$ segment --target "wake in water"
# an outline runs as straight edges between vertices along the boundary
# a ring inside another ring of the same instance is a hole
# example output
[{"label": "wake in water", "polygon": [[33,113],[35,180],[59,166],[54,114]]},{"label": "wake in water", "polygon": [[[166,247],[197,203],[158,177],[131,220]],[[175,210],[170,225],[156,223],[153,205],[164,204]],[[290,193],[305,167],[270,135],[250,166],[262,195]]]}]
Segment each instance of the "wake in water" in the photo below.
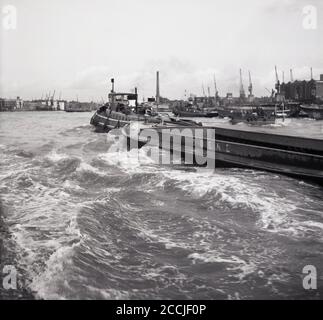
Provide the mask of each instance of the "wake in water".
[{"label": "wake in water", "polygon": [[301,183],[296,180],[272,174],[238,169],[216,169],[194,168],[177,165],[173,167],[158,165],[150,157],[148,148],[126,151],[126,142],[121,138],[90,132],[89,127],[78,123],[67,129],[62,128],[50,134],[48,140],[26,145],[2,145],[0,180],[1,196],[5,212],[3,218],[8,234],[7,247],[21,273],[21,285],[37,298],[71,299],[90,298],[102,299],[193,298],[199,299],[294,298],[314,297],[303,291],[300,278],[303,266],[307,264],[321,265],[323,233],[322,190],[318,187]]}]

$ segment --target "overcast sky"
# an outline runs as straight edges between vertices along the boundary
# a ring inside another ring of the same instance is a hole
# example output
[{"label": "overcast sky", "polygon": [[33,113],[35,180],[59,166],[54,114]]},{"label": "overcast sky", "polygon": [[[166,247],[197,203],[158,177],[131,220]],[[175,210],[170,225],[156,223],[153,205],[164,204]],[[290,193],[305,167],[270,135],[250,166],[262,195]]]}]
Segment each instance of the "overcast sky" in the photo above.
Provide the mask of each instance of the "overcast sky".
[{"label": "overcast sky", "polygon": [[[93,100],[105,99],[110,86],[109,79],[114,76],[117,90],[130,90],[137,85],[140,94],[146,97],[155,95],[155,71],[160,70],[160,94],[172,98],[182,98],[185,91],[201,95],[202,84],[214,94],[213,75],[215,73],[220,96],[232,91],[237,96],[239,89],[239,67],[243,70],[245,89],[248,85],[248,70],[251,71],[256,95],[267,95],[266,87],[272,89],[275,81],[274,66],[278,66],[280,75],[285,69],[285,78],[289,80],[289,69],[294,68],[294,78],[310,78],[310,65],[314,70],[314,77],[318,78],[323,71],[323,1],[282,0],[123,0],[0,0],[1,8],[9,3],[17,7],[17,30],[6,30],[0,26],[0,96],[13,97],[19,95],[25,99],[36,98],[54,89],[66,99]],[[310,5],[316,6],[318,15],[317,29],[307,31],[303,26],[303,7]]]}]

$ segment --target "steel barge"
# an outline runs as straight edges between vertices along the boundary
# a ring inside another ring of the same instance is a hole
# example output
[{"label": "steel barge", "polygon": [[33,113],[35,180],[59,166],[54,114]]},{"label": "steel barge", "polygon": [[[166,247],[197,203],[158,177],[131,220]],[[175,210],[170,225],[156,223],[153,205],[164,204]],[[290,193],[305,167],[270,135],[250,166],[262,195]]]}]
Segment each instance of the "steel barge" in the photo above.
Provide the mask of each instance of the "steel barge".
[{"label": "steel barge", "polygon": [[[184,158],[188,154],[193,157],[193,164],[202,164],[196,155],[203,156],[204,160],[207,165],[237,167],[248,168],[284,174],[302,179],[311,180],[323,185],[323,140],[275,134],[211,127],[203,127],[193,126],[189,127],[175,126],[162,126],[158,125],[150,129],[152,138],[146,140],[151,145],[157,145],[161,148],[172,153],[176,152],[181,154]],[[144,135],[149,136],[149,132],[146,131]],[[165,143],[165,139],[170,142]]]}]

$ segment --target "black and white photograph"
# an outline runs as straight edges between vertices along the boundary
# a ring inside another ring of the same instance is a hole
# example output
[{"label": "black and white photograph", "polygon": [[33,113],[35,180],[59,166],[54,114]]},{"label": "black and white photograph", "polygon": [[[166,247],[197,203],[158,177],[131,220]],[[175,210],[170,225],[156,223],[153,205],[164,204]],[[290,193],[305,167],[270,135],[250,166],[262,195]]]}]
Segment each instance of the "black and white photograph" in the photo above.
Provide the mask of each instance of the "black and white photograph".
[{"label": "black and white photograph", "polygon": [[[120,303],[110,310],[114,319],[152,319],[156,315],[189,317],[205,315],[209,307],[205,302],[231,300],[323,300],[323,1],[319,0],[51,0],[0,0],[0,300],[107,300]],[[148,301],[169,301],[156,308],[150,306]]]}]

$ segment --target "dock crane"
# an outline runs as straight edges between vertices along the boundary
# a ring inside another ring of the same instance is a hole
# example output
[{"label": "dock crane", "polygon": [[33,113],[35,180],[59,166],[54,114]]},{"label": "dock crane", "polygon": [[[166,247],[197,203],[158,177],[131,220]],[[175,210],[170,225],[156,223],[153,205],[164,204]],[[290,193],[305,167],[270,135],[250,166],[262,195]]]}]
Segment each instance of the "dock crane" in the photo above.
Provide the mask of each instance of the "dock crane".
[{"label": "dock crane", "polygon": [[50,99],[50,106],[53,107],[54,105],[54,100],[56,89],[55,91],[54,89],[53,94]]},{"label": "dock crane", "polygon": [[215,76],[214,74],[213,78],[215,91],[215,105],[217,105],[218,92],[217,87]]},{"label": "dock crane", "polygon": [[204,90],[204,85],[202,83],[202,88],[203,96],[206,97],[205,88]]},{"label": "dock crane", "polygon": [[249,97],[253,97],[253,87],[251,78],[251,74],[250,71],[248,71],[249,75],[249,85],[248,87]]},{"label": "dock crane", "polygon": [[273,88],[271,92],[266,86],[265,88],[268,92],[269,93],[271,98],[273,98],[274,94],[274,92]]},{"label": "dock crane", "polygon": [[243,85],[242,76],[242,71],[240,68],[240,98],[244,99],[245,97],[245,93]]}]

